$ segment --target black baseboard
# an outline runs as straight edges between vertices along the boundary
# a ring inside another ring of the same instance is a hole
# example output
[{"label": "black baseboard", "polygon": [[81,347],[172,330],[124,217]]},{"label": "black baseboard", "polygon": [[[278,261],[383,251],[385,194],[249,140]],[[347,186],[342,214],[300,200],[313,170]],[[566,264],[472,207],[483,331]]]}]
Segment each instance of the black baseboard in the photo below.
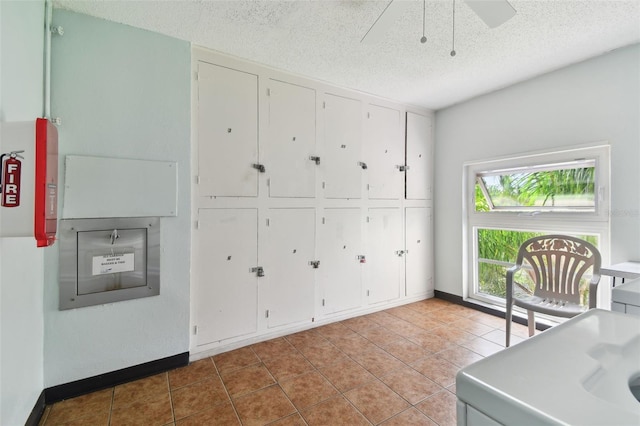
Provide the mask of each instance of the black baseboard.
[{"label": "black baseboard", "polygon": [[[435,290],[434,295],[437,298],[469,308],[505,319],[505,312],[478,304],[464,301],[462,297],[437,290]],[[512,321],[523,325],[527,325],[527,320],[525,318],[514,315],[512,317]],[[549,328],[549,325],[536,322],[536,329],[541,330],[545,330]]]},{"label": "black baseboard", "polygon": [[39,423],[45,408],[45,391],[43,390],[40,395],[31,412],[28,418],[25,423],[25,426],[37,426]]},{"label": "black baseboard", "polygon": [[44,400],[46,404],[51,404],[62,400],[71,398],[111,387],[131,381],[157,374],[179,367],[186,366],[189,362],[189,353],[185,352],[180,354],[134,366],[92,377],[64,384],[51,387],[44,390]]}]

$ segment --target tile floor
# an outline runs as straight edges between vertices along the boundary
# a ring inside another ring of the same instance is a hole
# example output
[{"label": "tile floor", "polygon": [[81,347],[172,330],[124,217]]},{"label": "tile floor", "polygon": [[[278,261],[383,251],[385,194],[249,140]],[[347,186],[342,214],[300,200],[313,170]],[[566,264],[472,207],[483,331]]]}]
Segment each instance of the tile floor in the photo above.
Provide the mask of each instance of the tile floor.
[{"label": "tile floor", "polygon": [[[460,368],[503,349],[505,323],[502,319],[438,299],[429,299],[270,340],[194,362],[188,366],[47,406],[40,425],[279,425],[455,425],[455,375]],[[527,337],[526,327],[514,323],[512,345]]]}]

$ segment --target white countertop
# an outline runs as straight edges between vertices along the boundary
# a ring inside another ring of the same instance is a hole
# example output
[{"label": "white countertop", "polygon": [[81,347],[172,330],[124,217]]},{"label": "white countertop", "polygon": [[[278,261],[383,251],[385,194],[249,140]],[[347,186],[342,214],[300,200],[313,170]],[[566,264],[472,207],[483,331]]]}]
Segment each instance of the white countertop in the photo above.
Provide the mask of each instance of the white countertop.
[{"label": "white countertop", "polygon": [[640,262],[628,261],[630,262],[624,262],[605,267],[602,267],[600,271],[601,275],[606,275],[610,276],[623,278],[628,279],[640,278]]},{"label": "white countertop", "polygon": [[640,317],[595,309],[584,313],[523,342],[470,365],[459,372],[456,381],[456,392],[459,399],[504,425],[554,424],[591,425],[640,425],[640,402],[635,399],[629,388],[629,380],[640,376]]}]

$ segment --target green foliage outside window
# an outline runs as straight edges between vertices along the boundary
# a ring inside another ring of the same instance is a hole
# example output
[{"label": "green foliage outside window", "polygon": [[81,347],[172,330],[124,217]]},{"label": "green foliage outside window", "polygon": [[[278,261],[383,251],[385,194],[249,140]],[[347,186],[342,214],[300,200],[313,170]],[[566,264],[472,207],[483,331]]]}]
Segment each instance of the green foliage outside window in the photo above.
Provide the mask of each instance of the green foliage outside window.
[{"label": "green foliage outside window", "polygon": [[[559,197],[566,199],[594,199],[594,167],[581,168],[541,171],[499,176],[499,184],[486,188],[493,200],[517,200],[516,204],[521,206],[554,205]],[[497,229],[477,229],[478,247],[478,258],[501,262],[515,263],[519,247],[527,239],[546,234],[545,232],[531,232]],[[502,298],[506,298],[506,272],[508,266],[480,261],[478,267],[478,292],[484,294]],[[479,184],[475,184],[475,211],[480,212],[490,212],[490,205]],[[521,276],[515,279],[523,285],[533,291],[533,283],[524,271]],[[597,236],[577,236],[597,246]]]}]

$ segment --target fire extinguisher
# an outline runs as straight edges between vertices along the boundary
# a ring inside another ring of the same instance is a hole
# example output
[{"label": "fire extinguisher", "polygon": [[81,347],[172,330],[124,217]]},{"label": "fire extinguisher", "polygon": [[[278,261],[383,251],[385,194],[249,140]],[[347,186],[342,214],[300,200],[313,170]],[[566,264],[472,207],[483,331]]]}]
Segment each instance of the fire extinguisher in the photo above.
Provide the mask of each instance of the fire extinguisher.
[{"label": "fire extinguisher", "polygon": [[17,207],[20,205],[21,173],[21,163],[20,158],[24,158],[18,154],[25,151],[11,151],[13,152],[2,154],[0,157],[1,170],[0,177],[0,203],[2,207]]}]

